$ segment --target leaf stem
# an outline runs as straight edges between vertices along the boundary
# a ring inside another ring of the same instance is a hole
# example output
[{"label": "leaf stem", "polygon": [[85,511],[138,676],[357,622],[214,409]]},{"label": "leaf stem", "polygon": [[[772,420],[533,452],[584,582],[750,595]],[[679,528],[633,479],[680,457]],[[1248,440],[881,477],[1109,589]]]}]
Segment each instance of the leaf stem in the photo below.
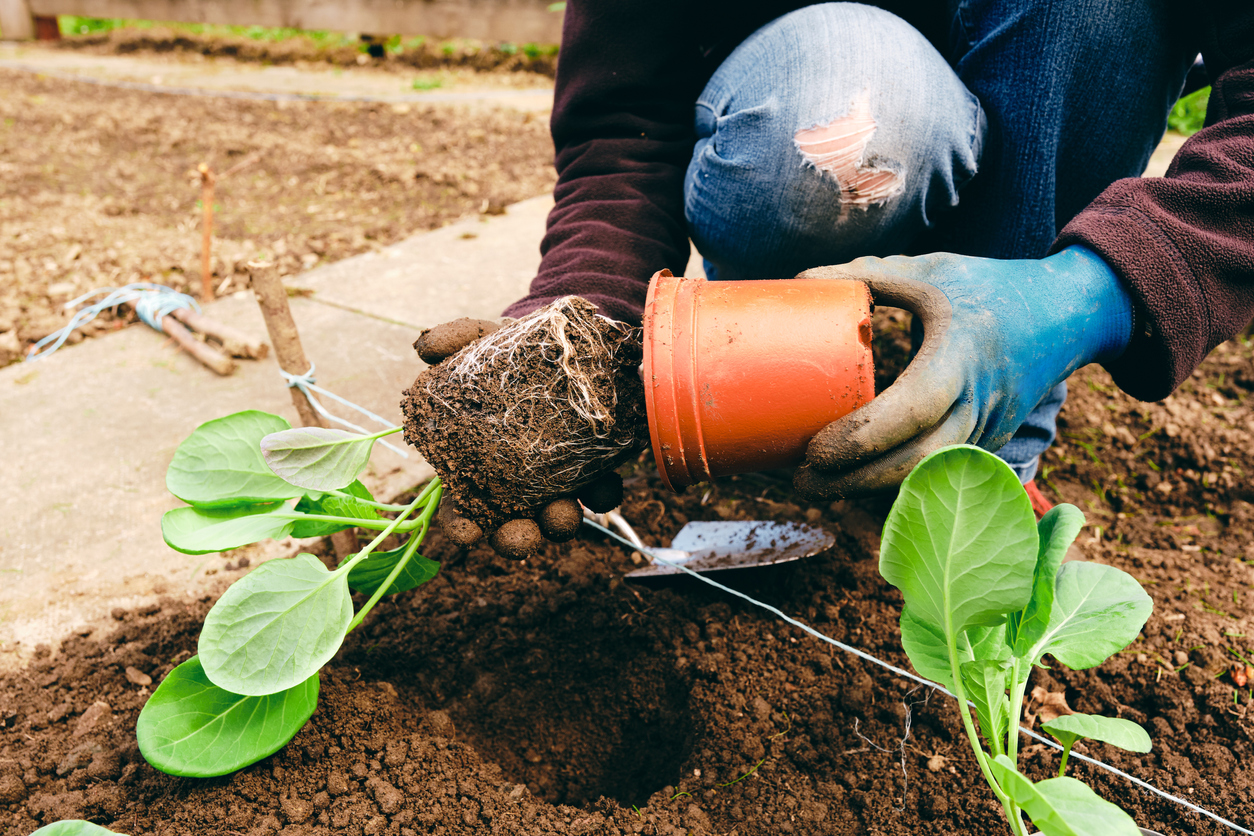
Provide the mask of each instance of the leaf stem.
[{"label": "leaf stem", "polygon": [[381,510],[392,511],[398,511],[403,510],[410,506],[404,505],[381,503],[371,500],[367,500],[340,490],[330,490],[325,492],[326,493],[339,498],[350,500],[363,505]]},{"label": "leaf stem", "polygon": [[404,520],[404,517],[413,511],[415,506],[402,506],[402,514],[393,520],[377,519],[372,520],[361,518],[319,514],[309,514],[296,511],[278,512],[273,515],[284,519],[321,521],[338,523],[378,531],[387,531],[398,530],[402,532],[410,531],[417,527],[417,522],[402,523],[398,527],[394,524]]},{"label": "leaf stem", "polygon": [[[411,535],[401,559],[375,591],[368,601],[356,614],[348,626],[346,633],[350,632],[362,623],[365,617],[391,586],[402,570],[408,563],[419,546],[425,538],[443,490],[437,485],[430,495],[434,497],[434,501],[428,502],[418,521],[421,527],[419,531]],[[424,491],[415,502],[415,506],[428,492]]]},{"label": "leaf stem", "polygon": [[[407,516],[415,510],[427,499],[431,492],[430,487],[421,493],[385,528],[363,549],[335,570],[335,574],[347,574],[353,566],[365,559],[384,539],[398,529],[408,531],[425,523],[429,526],[429,521],[438,503],[428,503],[421,519],[401,528],[401,524]],[[437,478],[432,480],[437,491],[441,481]]]},{"label": "leaf stem", "polygon": [[1065,777],[1065,771],[1069,756],[1074,741],[1064,746],[1063,753],[1060,762],[1058,777]]},{"label": "leaf stem", "polygon": [[954,632],[948,629],[947,645],[955,696],[958,703],[958,709],[963,725],[984,779],[1006,811],[1009,820],[1014,828],[1014,816],[1011,810],[1013,805],[1008,796],[1001,788],[989,768],[987,756],[980,744],[979,737],[973,722],[961,674],[961,670],[958,658],[956,642],[952,637]]}]

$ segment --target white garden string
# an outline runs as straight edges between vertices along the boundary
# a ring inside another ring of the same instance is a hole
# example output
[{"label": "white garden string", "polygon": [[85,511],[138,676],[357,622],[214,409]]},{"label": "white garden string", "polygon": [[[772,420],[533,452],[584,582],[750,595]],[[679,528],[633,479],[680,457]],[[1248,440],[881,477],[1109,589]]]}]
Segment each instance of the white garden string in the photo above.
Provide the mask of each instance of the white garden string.
[{"label": "white garden string", "polygon": [[[315,378],[316,365],[311,362],[310,368],[306,373],[299,375],[291,374],[280,369],[280,374],[287,383],[288,387],[299,389],[318,414],[327,419],[364,435],[373,435],[369,431],[357,425],[331,414],[314,396],[314,392],[329,398],[366,416],[387,429],[396,429],[396,425],[368,410],[317,385]],[[389,448],[404,458],[410,458],[406,451],[382,439],[378,439],[379,443]]]},{"label": "white garden string", "polygon": [[[953,693],[941,685],[877,658],[863,651],[834,639],[787,615],[777,608],[704,576],[680,564],[669,561],[657,556],[610,530],[586,518],[582,521],[636,551],[641,551],[651,560],[679,570],[700,581],[732,595],[775,615],[784,621],[835,647],[905,678],[941,692],[952,698],[957,699]],[[1254,832],[1197,805],[1168,793],[1111,765],[1073,751],[1071,756],[1123,778],[1160,797],[1213,820],[1245,836],[1254,836]],[[1062,751],[1061,745],[1021,725],[1020,731],[1051,748]]]},{"label": "white garden string", "polygon": [[[164,316],[176,310],[189,308],[199,312],[200,308],[195,299],[166,286],[145,282],[127,284],[120,288],[102,288],[82,295],[63,305],[66,310],[74,309],[89,299],[103,294],[104,298],[76,312],[66,326],[36,342],[25,360],[34,361],[50,355],[63,345],[73,331],[91,321],[103,311],[128,303],[133,305],[141,320],[157,331],[163,331],[161,322]],[[45,351],[41,350],[50,343],[52,347]]]}]

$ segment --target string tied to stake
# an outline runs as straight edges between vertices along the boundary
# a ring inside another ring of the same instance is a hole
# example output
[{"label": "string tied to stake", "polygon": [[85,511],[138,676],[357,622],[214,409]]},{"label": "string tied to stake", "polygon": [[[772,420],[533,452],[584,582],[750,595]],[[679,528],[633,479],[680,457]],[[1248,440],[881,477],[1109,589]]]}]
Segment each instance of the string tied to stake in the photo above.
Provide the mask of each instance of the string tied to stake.
[{"label": "string tied to stake", "polygon": [[[290,388],[296,388],[305,396],[309,403],[321,417],[364,435],[370,435],[368,430],[332,414],[314,397],[314,392],[333,400],[364,415],[387,429],[393,429],[397,426],[367,409],[317,385],[315,375],[317,365],[311,362],[309,370],[302,374],[293,374],[280,369],[280,374]],[[379,443],[389,448],[404,458],[409,458],[408,452],[380,438]]]},{"label": "string tied to stake", "polygon": [[76,311],[64,327],[46,336],[34,344],[25,359],[29,362],[51,355],[65,343],[73,331],[92,321],[103,311],[125,304],[131,304],[142,321],[159,332],[163,331],[162,321],[165,316],[179,309],[191,309],[199,313],[201,308],[194,298],[164,285],[146,282],[130,283],[120,288],[103,288],[88,292],[64,304],[65,310],[73,310],[94,297],[104,296],[91,304]]}]

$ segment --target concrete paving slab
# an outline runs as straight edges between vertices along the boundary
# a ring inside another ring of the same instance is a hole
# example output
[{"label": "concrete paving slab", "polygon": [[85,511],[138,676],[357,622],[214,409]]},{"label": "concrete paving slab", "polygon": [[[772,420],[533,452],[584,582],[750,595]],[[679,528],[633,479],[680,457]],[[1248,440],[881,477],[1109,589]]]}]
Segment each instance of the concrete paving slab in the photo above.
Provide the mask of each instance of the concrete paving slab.
[{"label": "concrete paving slab", "polygon": [[[274,359],[244,363],[231,377],[217,377],[145,327],[138,326],[57,353],[42,361],[0,368],[0,437],[5,439],[4,485],[0,488],[0,668],[24,659],[37,642],[54,642],[79,625],[103,623],[112,607],[145,605],[161,594],[203,595],[217,592],[235,576],[220,571],[224,561],[216,555],[186,556],[169,549],[160,538],[160,516],[181,503],[164,490],[164,473],[178,443],[203,421],[244,409],[262,409],[296,419]],[[422,367],[409,350],[415,331],[297,298],[292,308],[308,354],[318,366],[318,383],[399,423],[399,394]],[[376,449],[369,481],[389,495],[430,476],[431,470],[415,452],[408,461],[383,448]],[[211,317],[262,335],[265,327],[251,295],[207,306]],[[287,542],[253,552],[252,562],[293,552],[295,543]]]}]

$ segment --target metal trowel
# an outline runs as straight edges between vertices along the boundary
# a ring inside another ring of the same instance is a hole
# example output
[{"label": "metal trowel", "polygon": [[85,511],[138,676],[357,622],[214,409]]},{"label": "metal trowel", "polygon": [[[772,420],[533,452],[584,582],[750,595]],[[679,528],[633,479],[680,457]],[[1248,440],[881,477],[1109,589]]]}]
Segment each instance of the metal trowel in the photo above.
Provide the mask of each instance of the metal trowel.
[{"label": "metal trowel", "polygon": [[683,570],[661,562],[666,561],[696,572],[718,571],[772,565],[811,556],[831,547],[836,540],[831,533],[819,527],[794,523],[758,521],[736,521],[688,522],[676,535],[669,548],[646,547],[627,521],[615,510],[602,515],[585,510],[586,517],[607,527],[613,527],[646,556],[651,553],[661,559],[628,573],[624,577],[635,578],[677,574]]}]

